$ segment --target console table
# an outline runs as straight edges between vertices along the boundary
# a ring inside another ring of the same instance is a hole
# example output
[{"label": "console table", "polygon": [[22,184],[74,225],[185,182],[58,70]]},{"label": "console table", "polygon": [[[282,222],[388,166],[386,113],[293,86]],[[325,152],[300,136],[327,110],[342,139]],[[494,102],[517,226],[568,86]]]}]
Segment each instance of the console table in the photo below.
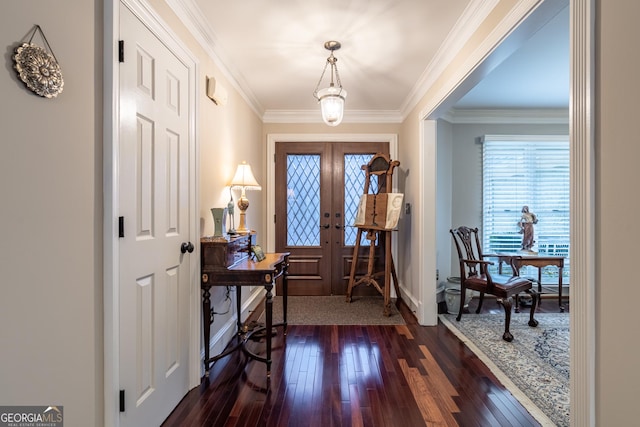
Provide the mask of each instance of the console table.
[{"label": "console table", "polygon": [[[270,378],[272,338],[271,333],[273,327],[283,326],[286,336],[287,318],[287,274],[289,263],[289,253],[267,253],[262,261],[253,261],[250,257],[250,250],[253,235],[249,234],[226,239],[205,237],[201,239],[201,279],[203,324],[205,355],[204,359],[205,375],[207,376],[212,363],[236,350],[241,349],[251,358],[265,363],[267,368],[267,378]],[[236,290],[237,333],[238,344],[213,357],[209,357],[210,326],[213,321],[210,297],[210,289],[214,286],[235,286]],[[241,318],[241,286],[261,286],[265,287],[265,326],[255,329],[248,333],[244,330]],[[283,322],[274,325],[272,311],[273,298],[272,290],[278,277],[282,277],[283,301]],[[266,346],[265,358],[248,350],[245,345],[252,335],[265,330]]]},{"label": "console table", "polygon": [[564,264],[564,257],[560,256],[545,256],[521,254],[502,254],[490,255],[498,258],[499,269],[499,273],[502,274],[502,263],[515,256],[514,262],[519,270],[523,266],[529,265],[538,268],[538,276],[537,280],[538,286],[538,292],[541,293],[542,289],[542,275],[541,271],[544,266],[556,266],[558,269],[559,280],[558,278],[558,302],[560,311],[564,312],[564,307],[562,303],[562,279]]}]

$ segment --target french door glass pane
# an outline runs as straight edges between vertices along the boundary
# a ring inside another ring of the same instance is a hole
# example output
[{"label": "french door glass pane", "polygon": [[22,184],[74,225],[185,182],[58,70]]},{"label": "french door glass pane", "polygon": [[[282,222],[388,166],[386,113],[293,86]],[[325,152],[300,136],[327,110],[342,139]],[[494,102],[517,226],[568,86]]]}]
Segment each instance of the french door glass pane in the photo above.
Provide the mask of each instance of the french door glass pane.
[{"label": "french door glass pane", "polygon": [[287,155],[287,246],[320,246],[320,155],[310,154],[308,155]]},{"label": "french door glass pane", "polygon": [[[365,183],[365,171],[361,168],[368,163],[374,154],[344,154],[344,180],[345,184],[344,211],[344,246],[354,246],[356,241],[357,233],[357,228],[353,226],[357,211],[360,198],[363,195]],[[378,186],[377,177],[373,177],[370,183],[369,194],[374,194],[378,192]],[[360,245],[369,245],[364,232],[361,238]]]}]

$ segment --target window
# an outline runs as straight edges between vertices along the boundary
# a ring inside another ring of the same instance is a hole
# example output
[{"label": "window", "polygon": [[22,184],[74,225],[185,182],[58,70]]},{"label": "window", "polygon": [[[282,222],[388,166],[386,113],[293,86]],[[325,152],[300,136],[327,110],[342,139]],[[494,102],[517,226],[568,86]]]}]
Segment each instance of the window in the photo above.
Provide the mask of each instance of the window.
[{"label": "window", "polygon": [[[485,135],[483,142],[483,249],[486,253],[515,252],[521,249],[522,236],[519,232],[518,224],[523,206],[528,206],[530,211],[536,215],[538,220],[534,227],[535,233],[533,250],[542,255],[561,255],[566,256],[563,283],[569,274],[569,241],[570,237],[569,210],[570,180],[569,169],[569,145],[568,136],[559,136]],[[557,268],[548,266],[543,272],[543,283],[545,278],[557,277]],[[538,277],[533,267],[531,271],[524,271],[523,274]]]}]

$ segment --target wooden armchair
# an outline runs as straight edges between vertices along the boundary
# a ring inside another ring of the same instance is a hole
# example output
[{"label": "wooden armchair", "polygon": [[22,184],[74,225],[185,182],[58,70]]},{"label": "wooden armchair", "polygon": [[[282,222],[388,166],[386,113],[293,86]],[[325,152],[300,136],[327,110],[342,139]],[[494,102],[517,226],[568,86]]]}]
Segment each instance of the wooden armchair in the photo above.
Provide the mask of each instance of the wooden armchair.
[{"label": "wooden armchair", "polygon": [[509,342],[513,340],[513,336],[509,331],[513,301],[512,297],[516,296],[516,312],[518,312],[517,297],[519,292],[526,292],[532,295],[532,303],[528,325],[534,327],[538,325],[538,321],[534,319],[534,314],[538,301],[538,293],[533,289],[531,281],[525,278],[519,277],[519,272],[514,260],[518,258],[516,255],[506,260],[512,268],[513,276],[494,274],[490,274],[488,266],[495,264],[487,259],[491,255],[483,255],[477,228],[471,228],[463,226],[449,230],[456,245],[459,260],[461,284],[460,308],[456,320],[460,320],[463,312],[466,290],[468,289],[480,292],[480,298],[476,313],[480,312],[485,294],[495,295],[505,312],[505,331],[502,338]]}]

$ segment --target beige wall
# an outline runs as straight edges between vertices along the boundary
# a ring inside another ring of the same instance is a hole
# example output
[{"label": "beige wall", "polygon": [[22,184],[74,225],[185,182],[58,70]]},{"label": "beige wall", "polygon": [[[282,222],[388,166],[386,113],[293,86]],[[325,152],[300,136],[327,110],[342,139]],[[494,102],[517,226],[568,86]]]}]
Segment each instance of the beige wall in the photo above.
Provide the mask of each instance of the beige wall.
[{"label": "beige wall", "polygon": [[626,0],[615,2],[597,0],[598,11],[596,44],[598,64],[595,71],[596,79],[596,191],[597,250],[596,261],[596,321],[597,343],[596,366],[598,426],[625,426],[637,423],[637,398],[640,393],[640,371],[637,366],[640,356],[640,338],[633,313],[637,283],[632,279],[637,261],[636,216],[640,208],[637,188],[640,181],[637,107],[637,101],[640,97],[640,88],[637,83],[640,64],[637,42],[640,37],[640,27],[636,24],[640,13],[640,2]]},{"label": "beige wall", "polygon": [[[0,145],[0,218],[4,225],[0,256],[1,285],[0,308],[0,341],[2,345],[0,369],[0,405],[63,405],[67,426],[98,425],[102,422],[102,160],[102,21],[101,2],[79,2],[72,0],[49,2],[27,0],[16,2],[3,2],[0,20],[0,38],[3,49],[4,64],[0,77],[2,141]],[[54,99],[42,98],[29,91],[17,77],[11,58],[14,49],[31,31],[35,23],[41,26],[62,68],[65,84],[63,93]]]},{"label": "beige wall", "polygon": [[417,236],[419,225],[416,221],[420,214],[420,202],[423,196],[420,192],[419,171],[423,166],[419,155],[419,140],[417,112],[413,111],[403,122],[400,131],[398,159],[401,163],[403,170],[402,188],[399,189],[404,193],[404,202],[410,204],[412,208],[411,214],[403,217],[402,226],[398,231],[398,257],[396,269],[406,289],[407,294],[406,299],[413,312],[418,312],[420,293],[419,266],[425,261],[420,258],[420,253]]}]

